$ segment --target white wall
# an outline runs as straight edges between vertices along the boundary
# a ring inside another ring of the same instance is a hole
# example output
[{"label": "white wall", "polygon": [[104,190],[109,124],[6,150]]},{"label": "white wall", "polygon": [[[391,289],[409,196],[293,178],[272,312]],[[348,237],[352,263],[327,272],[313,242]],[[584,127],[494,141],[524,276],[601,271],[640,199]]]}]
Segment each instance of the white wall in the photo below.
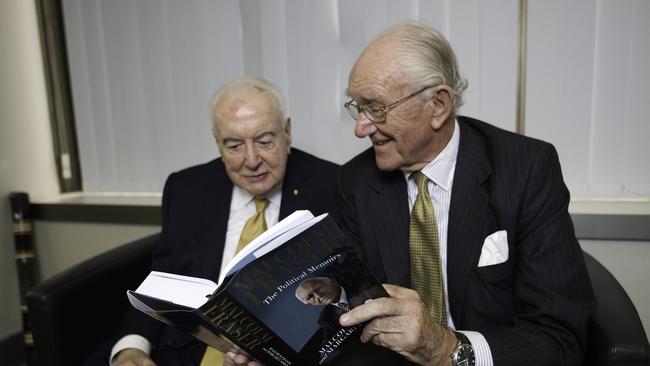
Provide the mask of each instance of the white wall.
[{"label": "white wall", "polygon": [[35,6],[34,1],[10,0],[0,0],[0,258],[0,332],[0,339],[21,330],[18,288],[14,251],[12,224],[8,194],[14,190],[26,191],[35,198],[58,194],[59,190],[55,171],[52,141],[44,80],[44,75]]}]

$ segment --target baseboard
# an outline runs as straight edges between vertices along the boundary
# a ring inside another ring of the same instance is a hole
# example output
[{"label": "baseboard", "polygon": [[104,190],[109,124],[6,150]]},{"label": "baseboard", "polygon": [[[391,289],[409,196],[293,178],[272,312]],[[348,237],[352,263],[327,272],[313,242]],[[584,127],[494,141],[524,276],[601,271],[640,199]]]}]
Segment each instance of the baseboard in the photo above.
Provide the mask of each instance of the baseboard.
[{"label": "baseboard", "polygon": [[8,366],[21,366],[26,364],[25,358],[26,356],[24,341],[22,332],[19,332],[0,340],[0,364]]}]

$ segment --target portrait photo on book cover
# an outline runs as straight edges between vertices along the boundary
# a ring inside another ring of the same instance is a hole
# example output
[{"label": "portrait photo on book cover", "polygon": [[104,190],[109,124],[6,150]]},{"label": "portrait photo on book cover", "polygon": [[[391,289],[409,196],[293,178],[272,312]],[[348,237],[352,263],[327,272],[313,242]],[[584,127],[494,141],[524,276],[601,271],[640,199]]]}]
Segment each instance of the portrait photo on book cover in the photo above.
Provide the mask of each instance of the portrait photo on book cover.
[{"label": "portrait photo on book cover", "polygon": [[[257,275],[248,281],[254,281],[257,288],[264,287],[268,296],[258,294],[254,301],[248,291],[233,291],[234,299],[249,307],[250,311],[292,349],[297,353],[306,364],[325,365],[338,354],[339,348],[350,339],[358,338],[361,328],[342,329],[337,318],[347,310],[362,304],[369,299],[388,296],[381,284],[373,277],[355,250],[346,246],[335,246],[325,251],[321,245],[307,256],[280,264],[264,257],[257,264],[258,269],[249,270]],[[246,281],[240,274],[233,281]],[[273,261],[273,265],[265,265],[265,258],[268,264]]]},{"label": "portrait photo on book cover", "polygon": [[295,287],[295,298],[304,305],[318,310],[317,324],[319,328],[305,343],[301,349],[300,354],[312,364],[327,365],[339,354],[343,344],[348,348],[354,348],[353,344],[359,344],[358,339],[362,326],[346,327],[341,327],[338,320],[341,315],[353,308],[371,299],[387,295],[384,289],[367,271],[355,252],[351,250],[336,253],[336,260],[319,272],[303,280]]}]

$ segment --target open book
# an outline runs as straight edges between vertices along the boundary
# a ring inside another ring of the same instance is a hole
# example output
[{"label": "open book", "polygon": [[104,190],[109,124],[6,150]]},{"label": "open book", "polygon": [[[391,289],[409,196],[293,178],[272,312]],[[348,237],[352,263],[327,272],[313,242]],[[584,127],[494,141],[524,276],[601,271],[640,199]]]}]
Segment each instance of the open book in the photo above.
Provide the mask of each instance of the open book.
[{"label": "open book", "polygon": [[225,352],[235,347],[241,348],[266,365],[327,365],[341,355],[349,356],[362,351],[359,339],[362,326],[341,327],[337,320],[342,313],[371,299],[388,295],[353,249],[346,245],[342,234],[332,219],[326,214],[315,217],[308,211],[296,211],[251,242],[229,262],[216,284],[209,280],[153,271],[136,290],[127,292],[129,300],[134,307],[163,322],[192,334],[210,346]]}]

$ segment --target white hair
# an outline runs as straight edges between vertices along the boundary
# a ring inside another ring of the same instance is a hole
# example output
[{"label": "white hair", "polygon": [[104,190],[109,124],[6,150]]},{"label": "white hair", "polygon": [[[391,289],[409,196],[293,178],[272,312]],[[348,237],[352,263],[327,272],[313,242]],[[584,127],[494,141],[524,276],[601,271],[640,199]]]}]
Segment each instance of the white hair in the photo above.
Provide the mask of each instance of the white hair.
[{"label": "white hair", "polygon": [[374,39],[377,40],[386,37],[395,38],[398,42],[401,55],[399,62],[404,68],[403,73],[409,83],[416,89],[429,85],[448,85],[453,89],[455,97],[454,106],[457,110],[463,103],[462,95],[469,82],[461,77],[456,57],[449,43],[441,33],[426,24],[411,21],[398,24],[388,29]]},{"label": "white hair", "polygon": [[281,121],[286,121],[287,117],[285,98],[279,88],[267,80],[260,77],[250,76],[243,76],[230,81],[217,90],[214,94],[209,105],[209,111],[210,119],[213,119],[214,110],[220,99],[223,95],[234,92],[255,88],[262,89],[262,91],[269,91],[275,100],[278,113],[281,118]]}]

